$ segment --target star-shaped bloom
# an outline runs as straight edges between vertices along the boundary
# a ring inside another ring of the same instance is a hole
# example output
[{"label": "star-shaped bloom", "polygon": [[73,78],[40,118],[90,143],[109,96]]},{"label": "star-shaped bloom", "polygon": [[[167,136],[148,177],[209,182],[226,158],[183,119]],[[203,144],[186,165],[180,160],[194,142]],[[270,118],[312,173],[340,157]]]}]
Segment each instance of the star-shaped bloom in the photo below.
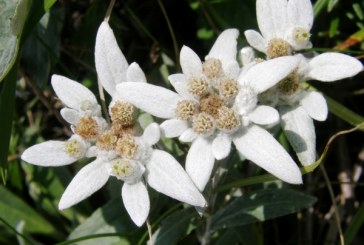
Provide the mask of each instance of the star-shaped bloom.
[{"label": "star-shaped bloom", "polygon": [[329,53],[331,52],[318,55],[311,59],[307,59],[301,54],[297,55],[301,61],[297,69],[285,79],[280,82],[276,88],[278,92],[277,95],[280,100],[278,107],[281,114],[281,118],[282,126],[287,137],[293,148],[296,152],[301,163],[306,166],[314,162],[316,158],[315,130],[313,120],[322,121],[326,120],[328,112],[327,102],[320,92],[312,91],[307,91],[302,88],[302,83],[309,80],[315,80],[325,82],[331,82],[354,76],[364,69],[360,61],[350,56],[338,53]]},{"label": "star-shaped bloom", "polygon": [[44,142],[33,146],[24,151],[22,155],[23,160],[33,164],[44,166],[50,166],[48,165],[58,166],[70,164],[86,156],[91,157],[92,153],[89,150],[92,142],[95,142],[96,138],[104,131],[107,126],[106,122],[101,116],[100,108],[94,95],[90,90],[81,84],[65,77],[57,75],[53,75],[51,81],[52,86],[57,96],[62,102],[65,107],[61,110],[61,114],[64,119],[71,124],[71,128],[74,134],[66,141],[59,141],[53,140]]},{"label": "star-shaped bloom", "polygon": [[114,176],[124,182],[121,193],[124,205],[131,218],[136,225],[141,226],[145,221],[149,213],[150,205],[146,183],[159,192],[178,200],[194,206],[202,207],[206,206],[206,201],[182,167],[169,153],[161,150],[153,149],[151,146],[159,141],[160,135],[159,125],[155,123],[149,125],[141,136],[137,137],[129,135],[125,135],[119,139],[115,146],[117,157],[107,161],[102,157],[97,157],[96,160],[88,164],[79,171],[68,186],[63,194],[59,204],[59,209],[65,209],[74,205],[88,197],[105,185],[110,176]]},{"label": "star-shaped bloom", "polygon": [[310,41],[310,32],[313,22],[313,9],[310,0],[256,0],[256,11],[258,24],[261,34],[253,30],[248,30],[244,33],[249,44],[256,49],[268,55],[268,58],[273,58],[292,54],[292,51],[300,50],[313,47]]},{"label": "star-shaped bloom", "polygon": [[302,182],[301,174],[297,166],[288,154],[276,140],[265,130],[254,124],[263,125],[275,123],[279,120],[278,112],[273,108],[266,106],[257,106],[257,95],[271,87],[289,74],[297,65],[298,58],[292,57],[283,57],[258,64],[240,74],[240,69],[236,59],[236,39],[239,31],[229,28],[220,35],[203,63],[192,49],[185,46],[181,49],[180,60],[183,73],[169,76],[170,81],[177,93],[154,85],[143,83],[123,83],[116,86],[119,96],[139,108],[155,116],[168,119],[161,124],[163,136],[168,137],[176,137],[185,142],[193,142],[186,158],[186,170],[201,192],[205,187],[211,175],[215,159],[223,159],[230,153],[232,141],[238,149],[247,158],[283,180],[295,184]]}]

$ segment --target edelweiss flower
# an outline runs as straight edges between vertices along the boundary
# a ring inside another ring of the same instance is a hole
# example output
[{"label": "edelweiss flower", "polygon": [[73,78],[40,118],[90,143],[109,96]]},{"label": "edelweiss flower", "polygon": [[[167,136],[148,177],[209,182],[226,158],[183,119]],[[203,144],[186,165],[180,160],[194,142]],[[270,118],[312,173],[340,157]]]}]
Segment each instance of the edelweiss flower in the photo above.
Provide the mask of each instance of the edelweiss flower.
[{"label": "edelweiss flower", "polygon": [[232,140],[240,152],[247,158],[283,180],[292,183],[301,183],[302,181],[299,169],[282,147],[268,132],[254,124],[269,124],[277,122],[279,118],[277,111],[267,106],[257,106],[257,95],[274,85],[290,73],[297,66],[297,57],[285,57],[261,63],[239,75],[240,69],[236,60],[236,39],[239,31],[230,28],[222,33],[202,63],[196,53],[186,46],[182,48],[180,58],[183,74],[173,74],[169,78],[177,93],[168,90],[161,87],[143,83],[123,83],[116,86],[119,96],[139,108],[155,116],[168,119],[160,125],[165,137],[179,137],[180,141],[193,142],[186,158],[186,170],[198,188],[202,191],[210,178],[215,159],[224,159],[230,152]]},{"label": "edelweiss flower", "polygon": [[330,82],[354,76],[364,69],[361,62],[350,56],[338,53],[325,53],[316,56],[310,60],[301,55],[297,55],[301,61],[299,67],[290,75],[278,84],[277,89],[280,101],[278,105],[279,110],[282,116],[282,126],[289,141],[296,152],[299,159],[303,165],[308,165],[314,162],[316,158],[315,129],[312,119],[320,121],[326,120],[328,112],[327,104],[325,99],[319,92],[313,91],[307,91],[302,88],[302,83],[309,80],[315,80],[325,82]]},{"label": "edelweiss flower", "polygon": [[94,95],[89,89],[78,83],[63,76],[53,75],[51,81],[53,89],[58,97],[66,107],[61,110],[61,114],[66,121],[70,123],[74,134],[68,141],[47,141],[33,146],[24,151],[21,157],[24,161],[34,164],[44,166],[58,166],[70,164],[86,156],[89,157],[93,156],[89,149],[91,145],[107,126],[106,122],[101,116],[100,108]]},{"label": "edelweiss flower", "polygon": [[313,22],[313,9],[310,0],[257,0],[256,5],[256,11],[258,23],[261,34],[253,30],[248,30],[244,32],[248,42],[251,46],[260,51],[267,54],[268,58],[273,58],[292,54],[292,51],[295,51],[313,47],[310,41],[310,32]]},{"label": "edelweiss flower", "polygon": [[91,162],[81,169],[73,179],[63,194],[59,204],[59,209],[65,209],[83,200],[91,195],[105,185],[110,176],[116,177],[124,182],[121,195],[126,209],[135,224],[141,226],[145,221],[149,213],[150,205],[147,188],[145,182],[150,186],[159,192],[181,201],[195,206],[202,207],[206,206],[206,201],[179,163],[168,153],[160,150],[154,149],[151,146],[159,141],[160,132],[158,124],[153,123],[146,128],[142,136],[138,137],[134,137],[130,135],[125,135],[118,140],[122,140],[116,143],[115,148],[117,155],[114,159],[107,161],[101,157],[97,157],[95,161]]}]

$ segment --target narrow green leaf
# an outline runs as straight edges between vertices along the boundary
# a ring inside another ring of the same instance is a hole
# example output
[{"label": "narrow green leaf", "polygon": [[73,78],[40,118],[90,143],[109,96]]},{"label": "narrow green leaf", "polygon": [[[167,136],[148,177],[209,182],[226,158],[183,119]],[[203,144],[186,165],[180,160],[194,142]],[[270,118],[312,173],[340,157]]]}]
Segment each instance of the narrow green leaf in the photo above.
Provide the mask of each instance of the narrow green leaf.
[{"label": "narrow green leaf", "polygon": [[353,218],[349,226],[346,230],[344,236],[345,245],[346,244],[351,244],[354,239],[355,236],[358,232],[364,223],[364,204],[362,203],[357,212]]},{"label": "narrow green leaf", "polygon": [[181,239],[188,234],[188,230],[191,220],[196,214],[196,212],[190,208],[185,209],[181,210],[175,212],[162,221],[161,227],[156,240],[155,245],[162,245],[175,244]]},{"label": "narrow green leaf", "polygon": [[329,0],[319,0],[315,2],[313,6],[314,10],[314,16],[316,17],[328,3]]},{"label": "narrow green leaf", "polygon": [[29,10],[31,5],[31,0],[19,0],[16,6],[14,15],[11,17],[10,18],[10,24],[11,30],[13,35],[18,36],[20,36],[26,20],[28,15]]},{"label": "narrow green leaf", "polygon": [[52,234],[56,234],[58,233],[55,227],[40,215],[26,203],[21,199],[2,186],[0,186],[0,217],[15,228],[17,222],[22,220],[25,222],[24,231],[31,233]]},{"label": "narrow green leaf", "polygon": [[264,189],[256,192],[241,196],[228,205],[224,208],[219,210],[213,217],[213,221],[212,227],[214,230],[231,227],[239,226],[255,222],[260,222],[293,213],[300,209],[310,207],[316,200],[314,197],[297,191],[286,189]]},{"label": "narrow green leaf", "polygon": [[338,4],[339,0],[329,0],[328,5],[328,9],[327,7],[328,12],[330,12],[334,9],[337,4]]}]

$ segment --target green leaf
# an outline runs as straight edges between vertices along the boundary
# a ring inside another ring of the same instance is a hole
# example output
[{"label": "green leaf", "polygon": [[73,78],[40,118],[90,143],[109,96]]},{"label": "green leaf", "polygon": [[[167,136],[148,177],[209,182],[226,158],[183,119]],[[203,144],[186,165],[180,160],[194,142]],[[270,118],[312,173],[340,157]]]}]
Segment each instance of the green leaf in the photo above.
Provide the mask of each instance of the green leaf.
[{"label": "green leaf", "polygon": [[1,195],[0,204],[0,217],[8,223],[14,227],[15,227],[18,222],[23,220],[25,222],[24,231],[29,233],[54,234],[58,233],[55,227],[40,215],[26,203],[21,199],[2,186],[0,186],[0,197]]},{"label": "green leaf", "polygon": [[359,209],[353,218],[349,226],[346,230],[344,236],[345,245],[346,244],[352,244],[352,242],[354,239],[356,234],[358,233],[364,222],[364,204],[362,203]]},{"label": "green leaf", "polygon": [[181,210],[175,212],[162,221],[160,230],[156,239],[155,245],[162,245],[175,244],[181,239],[188,234],[191,220],[196,214],[196,212],[190,208],[185,209]]},{"label": "green leaf", "polygon": [[239,226],[255,222],[260,222],[293,213],[300,209],[310,207],[316,200],[315,198],[306,194],[297,191],[286,189],[265,189],[256,192],[241,196],[228,205],[224,208],[219,210],[213,217],[212,222],[212,227],[214,230],[231,227]]},{"label": "green leaf", "polygon": [[328,3],[329,0],[318,0],[318,2],[317,0],[313,6],[314,10],[314,16],[316,17]]},{"label": "green leaf", "polygon": [[[129,232],[136,228],[136,227],[132,222],[129,216],[122,205],[122,201],[120,197],[112,200],[106,204],[102,207],[98,209],[87,219],[72,232],[69,237],[70,240],[84,237],[84,236],[100,234],[105,233],[119,233],[121,237],[124,232],[124,237],[126,237]],[[115,244],[113,243],[122,244],[130,244],[125,238],[115,236],[110,236],[96,239],[84,240],[77,243],[78,245],[84,245]]]}]

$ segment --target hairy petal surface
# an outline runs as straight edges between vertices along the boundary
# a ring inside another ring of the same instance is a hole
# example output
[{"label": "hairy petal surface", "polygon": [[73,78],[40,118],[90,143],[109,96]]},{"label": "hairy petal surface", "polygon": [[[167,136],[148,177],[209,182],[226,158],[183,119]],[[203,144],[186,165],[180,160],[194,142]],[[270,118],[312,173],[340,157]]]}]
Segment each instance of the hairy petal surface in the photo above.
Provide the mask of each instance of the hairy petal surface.
[{"label": "hairy petal surface", "polygon": [[182,69],[183,72],[188,78],[193,76],[197,76],[202,73],[202,64],[201,60],[195,52],[190,48],[186,46],[183,46],[180,53],[180,62]]},{"label": "hairy petal surface", "polygon": [[310,0],[289,0],[288,2],[287,9],[288,19],[289,23],[293,26],[304,28],[307,28],[308,32],[311,29],[313,22],[314,17],[313,8]]},{"label": "hairy petal surface", "polygon": [[136,62],[134,62],[128,67],[126,77],[127,75],[127,81],[132,82],[147,82],[146,78],[144,73],[140,67]]},{"label": "hairy petal surface", "polygon": [[246,36],[247,41],[252,47],[261,52],[266,53],[266,43],[265,39],[261,36],[261,34],[256,31],[252,30],[247,30],[244,32],[245,38]]},{"label": "hairy petal surface", "polygon": [[273,37],[283,37],[284,34],[284,30],[286,30],[287,24],[287,0],[256,0],[256,10],[258,25],[261,32],[264,38],[270,39]]},{"label": "hairy petal surface", "polygon": [[266,125],[273,124],[278,122],[280,117],[278,111],[272,107],[269,106],[259,105],[249,114],[249,119],[253,122],[260,125]]},{"label": "hairy petal surface", "polygon": [[189,128],[189,126],[187,122],[182,120],[176,119],[172,119],[164,121],[161,125],[160,125],[163,137],[170,138],[172,138],[180,136],[183,132]]},{"label": "hairy petal surface", "polygon": [[230,136],[226,134],[222,133],[218,135],[217,135],[215,139],[213,140],[212,145],[212,150],[214,157],[218,160],[220,160],[226,158],[229,154],[231,150],[231,144],[232,140]]},{"label": "hairy petal surface", "polygon": [[145,129],[142,136],[144,141],[149,145],[151,146],[157,143],[160,139],[161,134],[159,125],[156,123],[150,123]]},{"label": "hairy petal surface", "polygon": [[328,113],[328,107],[325,99],[321,93],[314,91],[306,91],[304,97],[299,101],[302,106],[306,111],[310,117],[316,120],[321,121],[325,121],[327,117]]}]

